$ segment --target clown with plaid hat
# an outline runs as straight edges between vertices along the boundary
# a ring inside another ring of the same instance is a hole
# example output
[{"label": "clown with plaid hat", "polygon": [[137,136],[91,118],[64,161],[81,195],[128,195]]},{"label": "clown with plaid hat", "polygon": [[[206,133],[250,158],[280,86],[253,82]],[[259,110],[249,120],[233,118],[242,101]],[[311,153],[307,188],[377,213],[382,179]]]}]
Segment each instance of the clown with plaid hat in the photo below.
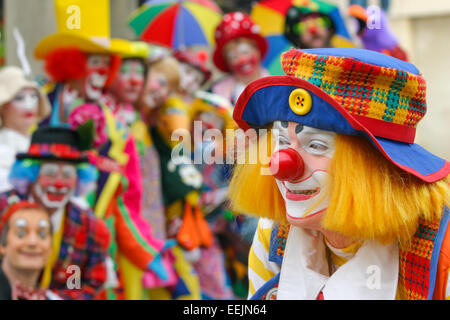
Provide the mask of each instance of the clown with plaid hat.
[{"label": "clown with plaid hat", "polygon": [[249,257],[250,299],[447,299],[450,295],[449,272],[450,268],[449,195],[449,181],[450,163],[414,143],[417,125],[427,112],[425,79],[414,65],[380,53],[361,49],[335,48],[329,49],[290,50],[282,55],[281,62],[286,75],[267,77],[250,83],[239,98],[233,116],[238,125],[245,130],[259,130],[258,142],[250,146],[247,153],[261,152],[264,142],[269,143],[266,156],[271,161],[239,164],[236,168],[229,191],[233,209],[256,213],[261,217]]}]

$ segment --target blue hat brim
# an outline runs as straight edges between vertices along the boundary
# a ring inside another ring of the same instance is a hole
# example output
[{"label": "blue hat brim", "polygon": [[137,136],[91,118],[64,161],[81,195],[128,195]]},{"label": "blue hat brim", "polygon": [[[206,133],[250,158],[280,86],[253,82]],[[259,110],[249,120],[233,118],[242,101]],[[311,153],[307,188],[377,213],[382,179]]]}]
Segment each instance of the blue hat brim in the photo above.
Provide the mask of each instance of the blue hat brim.
[{"label": "blue hat brim", "polygon": [[[379,137],[378,138],[350,113],[335,101],[332,97],[316,86],[304,80],[288,76],[269,76],[257,80],[249,84],[238,99],[233,115],[235,122],[244,130],[254,127],[262,127],[277,120],[297,122],[311,127],[343,134],[365,137],[382,153],[384,157],[401,169],[427,182],[434,182],[445,178],[450,172],[450,163],[445,160],[434,155],[415,143],[406,143]],[[291,110],[289,103],[290,92],[301,87],[309,92],[312,99],[312,106],[311,111],[304,115],[298,115]]]}]

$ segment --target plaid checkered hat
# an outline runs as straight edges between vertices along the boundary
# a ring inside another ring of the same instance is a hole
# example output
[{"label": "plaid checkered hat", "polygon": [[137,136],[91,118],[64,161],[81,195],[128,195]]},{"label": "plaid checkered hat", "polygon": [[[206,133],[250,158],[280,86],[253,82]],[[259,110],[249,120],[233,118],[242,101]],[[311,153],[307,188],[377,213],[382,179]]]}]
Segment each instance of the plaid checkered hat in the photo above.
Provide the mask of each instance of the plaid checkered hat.
[{"label": "plaid checkered hat", "polygon": [[282,66],[286,76],[276,76],[264,77],[249,84],[241,95],[236,105],[233,116],[238,125],[244,129],[264,126],[276,120],[297,122],[308,126],[344,134],[362,136],[368,139],[383,155],[387,159],[401,169],[427,182],[435,182],[447,176],[450,172],[450,163],[432,154],[414,142],[417,124],[426,114],[426,83],[417,68],[411,64],[377,52],[352,48],[323,48],[306,50],[292,49],[281,56]]}]

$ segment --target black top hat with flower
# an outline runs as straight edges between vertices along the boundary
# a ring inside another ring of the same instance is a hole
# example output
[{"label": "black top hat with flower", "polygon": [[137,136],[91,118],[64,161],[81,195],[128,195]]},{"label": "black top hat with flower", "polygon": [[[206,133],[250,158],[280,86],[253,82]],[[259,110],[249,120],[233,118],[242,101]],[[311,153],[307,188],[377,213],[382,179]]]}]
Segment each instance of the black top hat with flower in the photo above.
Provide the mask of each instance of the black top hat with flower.
[{"label": "black top hat with flower", "polygon": [[48,126],[38,128],[33,134],[31,139],[31,143],[27,153],[20,153],[15,157],[18,159],[55,160],[64,161],[75,163],[89,162],[86,151],[92,148],[92,144],[94,133],[93,121],[88,121],[75,130],[69,128]]}]

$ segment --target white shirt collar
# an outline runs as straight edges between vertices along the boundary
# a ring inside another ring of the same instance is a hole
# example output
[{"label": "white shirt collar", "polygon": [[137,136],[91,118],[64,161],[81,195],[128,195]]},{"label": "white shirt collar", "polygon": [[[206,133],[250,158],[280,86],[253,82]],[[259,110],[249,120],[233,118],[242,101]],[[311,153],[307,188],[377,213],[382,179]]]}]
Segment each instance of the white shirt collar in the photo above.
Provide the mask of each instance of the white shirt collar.
[{"label": "white shirt collar", "polygon": [[336,272],[329,276],[326,248],[321,233],[291,226],[285,249],[278,288],[277,299],[284,300],[315,300],[322,290],[325,300],[362,300],[386,300],[395,299],[398,281],[399,255],[397,243],[384,246],[374,241],[366,241],[351,259],[339,268]]},{"label": "white shirt collar", "polygon": [[62,225],[61,224],[63,216],[64,208],[60,208],[51,215],[51,220],[53,228],[54,233],[57,233],[60,229]]},{"label": "white shirt collar", "polygon": [[18,152],[25,152],[28,150],[30,143],[30,137],[25,136],[22,134],[14,130],[7,128],[4,127],[0,129],[0,141],[5,144],[6,144]]}]

